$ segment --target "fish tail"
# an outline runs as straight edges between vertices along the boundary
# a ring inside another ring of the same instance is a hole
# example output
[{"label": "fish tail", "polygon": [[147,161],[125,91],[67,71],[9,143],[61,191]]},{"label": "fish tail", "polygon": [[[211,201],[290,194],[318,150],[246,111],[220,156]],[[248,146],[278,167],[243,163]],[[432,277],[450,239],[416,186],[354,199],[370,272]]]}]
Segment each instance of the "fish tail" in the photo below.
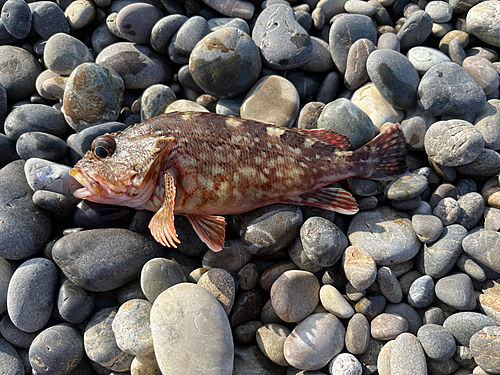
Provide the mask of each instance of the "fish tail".
[{"label": "fish tail", "polygon": [[354,152],[353,156],[360,161],[364,161],[367,165],[365,178],[377,180],[392,180],[402,175],[407,172],[406,157],[405,138],[402,130],[400,124],[394,123],[367,144]]}]

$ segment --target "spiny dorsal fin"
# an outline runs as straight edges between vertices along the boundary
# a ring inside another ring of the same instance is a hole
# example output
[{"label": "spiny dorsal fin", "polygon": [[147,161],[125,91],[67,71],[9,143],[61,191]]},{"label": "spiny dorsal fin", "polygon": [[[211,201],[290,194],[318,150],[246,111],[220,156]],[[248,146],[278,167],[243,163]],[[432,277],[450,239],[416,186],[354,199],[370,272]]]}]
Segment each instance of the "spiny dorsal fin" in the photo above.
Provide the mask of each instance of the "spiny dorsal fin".
[{"label": "spiny dorsal fin", "polygon": [[289,129],[309,138],[314,139],[321,142],[326,143],[340,151],[347,151],[349,146],[349,141],[347,137],[327,129]]}]

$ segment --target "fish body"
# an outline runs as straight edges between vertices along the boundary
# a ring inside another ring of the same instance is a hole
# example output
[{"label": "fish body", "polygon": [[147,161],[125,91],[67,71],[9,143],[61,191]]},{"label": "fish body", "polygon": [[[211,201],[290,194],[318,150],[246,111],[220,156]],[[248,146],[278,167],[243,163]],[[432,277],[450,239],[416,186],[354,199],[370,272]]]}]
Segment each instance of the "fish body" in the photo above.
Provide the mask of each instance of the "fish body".
[{"label": "fish body", "polygon": [[283,128],[250,120],[209,113],[179,112],[162,115],[117,133],[104,135],[95,139],[90,151],[69,172],[85,187],[75,192],[75,196],[95,202],[122,205],[156,212],[150,224],[152,235],[162,244],[173,247],[178,241],[174,225],[174,214],[186,215],[200,238],[214,251],[223,248],[225,220],[222,216],[239,214],[274,203],[286,203],[315,206],[351,215],[358,210],[354,199],[346,190],[330,185],[337,181],[352,177],[392,179],[406,172],[405,155],[405,141],[399,125],[395,124],[359,150],[349,151],[347,137],[323,129],[305,130]]}]

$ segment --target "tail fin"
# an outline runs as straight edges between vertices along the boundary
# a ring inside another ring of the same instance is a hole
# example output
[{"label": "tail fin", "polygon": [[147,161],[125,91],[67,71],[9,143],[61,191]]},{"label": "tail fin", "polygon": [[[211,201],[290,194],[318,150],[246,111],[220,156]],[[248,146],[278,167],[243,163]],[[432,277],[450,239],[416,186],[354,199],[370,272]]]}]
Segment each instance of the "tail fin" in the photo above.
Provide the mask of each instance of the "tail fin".
[{"label": "tail fin", "polygon": [[397,123],[393,123],[387,129],[361,148],[355,151],[354,154],[361,159],[367,160],[371,165],[365,177],[377,180],[392,180],[402,175],[407,171],[406,160],[405,138],[401,126]]}]

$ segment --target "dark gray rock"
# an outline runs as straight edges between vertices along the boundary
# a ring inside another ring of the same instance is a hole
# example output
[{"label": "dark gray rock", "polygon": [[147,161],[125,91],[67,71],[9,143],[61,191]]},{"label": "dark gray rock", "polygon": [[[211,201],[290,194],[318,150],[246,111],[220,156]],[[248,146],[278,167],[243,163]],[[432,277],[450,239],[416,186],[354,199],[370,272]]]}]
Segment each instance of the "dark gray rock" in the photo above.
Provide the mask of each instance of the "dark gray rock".
[{"label": "dark gray rock", "polygon": [[1,13],[1,21],[8,32],[17,39],[23,39],[28,36],[31,29],[32,17],[31,11],[27,3],[21,0],[8,0],[3,5]]},{"label": "dark gray rock", "polygon": [[133,3],[128,5],[119,11],[116,20],[116,25],[123,38],[131,42],[139,44],[149,44],[151,32],[156,23],[162,18],[163,14],[161,11],[154,6],[146,3]]},{"label": "dark gray rock", "polygon": [[[377,275],[377,279],[379,287],[381,292],[388,301],[392,303],[397,303],[401,302],[403,296],[401,286],[398,281],[393,271],[387,266],[383,266],[378,269]],[[373,337],[377,339],[381,339],[382,338]]]},{"label": "dark gray rock", "polygon": [[396,304],[388,303],[383,312],[386,313],[399,315],[403,317],[408,321],[409,327],[408,331],[416,336],[418,329],[422,326],[422,320],[416,310],[411,306],[405,303],[400,303]]},{"label": "dark gray rock", "polygon": [[86,62],[93,62],[94,59],[90,51],[84,43],[74,37],[64,33],[58,33],[51,36],[48,40],[44,50],[44,61],[48,69],[56,73],[67,76],[79,65]]},{"label": "dark gray rock", "polygon": [[233,374],[238,375],[251,375],[255,374],[276,375],[283,374],[283,367],[273,362],[264,355],[257,345],[247,345],[235,344],[234,351],[234,357]]},{"label": "dark gray rock", "polygon": [[320,73],[307,72],[297,69],[293,70],[287,71],[287,75],[286,78],[293,84],[299,95],[301,102],[309,102],[315,99],[317,93],[322,83],[323,77]]},{"label": "dark gray rock", "polygon": [[0,333],[4,339],[8,341],[11,344],[19,348],[28,349],[35,338],[39,333],[39,331],[31,332],[26,332],[16,327],[12,322],[7,314],[0,322]]},{"label": "dark gray rock", "polygon": [[252,320],[259,320],[260,314],[265,304],[267,296],[260,288],[255,288],[248,291],[240,291],[235,298],[231,312],[228,317],[231,327],[235,327]]},{"label": "dark gray rock", "polygon": [[230,272],[237,272],[249,261],[252,255],[247,249],[249,247],[241,240],[226,240],[224,247],[220,252],[207,251],[202,261],[203,267],[210,268],[222,268]]},{"label": "dark gray rock", "polygon": [[436,297],[443,302],[454,309],[463,311],[466,310],[474,310],[476,306],[475,294],[471,278],[467,274],[461,273],[451,275],[442,278],[437,281],[435,288]]},{"label": "dark gray rock", "polygon": [[378,358],[383,346],[384,346],[384,341],[377,340],[370,337],[369,344],[367,349],[364,353],[357,356],[356,357],[361,364],[364,370],[367,375],[374,374],[377,372],[378,366]]},{"label": "dark gray rock", "polygon": [[51,134],[40,132],[28,132],[20,135],[16,143],[16,150],[18,154],[22,159],[27,160],[30,158],[39,158],[57,162],[61,160],[65,153],[67,148],[66,143],[60,138]]},{"label": "dark gray rock", "polygon": [[80,334],[74,327],[69,324],[59,324],[48,328],[41,332],[33,341],[29,349],[29,355],[31,367],[38,374],[48,374],[61,375],[73,370],[78,366],[83,357],[84,353],[83,340]]},{"label": "dark gray rock", "polygon": [[457,202],[460,207],[460,214],[456,222],[458,224],[462,225],[465,229],[469,230],[476,226],[483,215],[485,205],[483,197],[477,192],[472,192],[461,196]]},{"label": "dark gray rock", "polygon": [[420,10],[413,13],[408,17],[406,21],[401,27],[397,34],[400,41],[401,46],[401,50],[407,50],[414,46],[422,44],[432,32],[432,26],[433,22],[431,16],[424,11]]},{"label": "dark gray rock", "polygon": [[275,4],[267,7],[259,14],[252,32],[252,38],[255,43],[261,52],[264,64],[270,68],[282,70],[295,68],[304,64],[310,59],[312,52],[312,44],[308,33],[296,20],[293,9],[289,5],[281,4]]},{"label": "dark gray rock", "polygon": [[443,224],[440,219],[433,215],[426,215],[416,214],[412,216],[412,225],[415,232],[420,241],[424,243],[430,243],[435,241],[441,235],[443,228]]},{"label": "dark gray rock", "polygon": [[433,211],[433,215],[440,219],[443,226],[448,226],[452,224],[456,223],[461,213],[461,209],[456,200],[450,197],[445,197],[437,203]]},{"label": "dark gray rock", "polygon": [[83,231],[65,236],[56,242],[51,253],[56,263],[70,280],[86,290],[100,292],[114,289],[138,278],[141,269],[148,260],[165,255],[161,245],[133,232],[123,229],[114,228]]},{"label": "dark gray rock", "polygon": [[149,119],[160,115],[164,113],[167,107],[177,99],[176,95],[171,88],[165,85],[161,84],[151,86],[144,91],[141,97],[141,121],[145,121]]},{"label": "dark gray rock", "polygon": [[444,321],[443,326],[446,329],[451,332],[460,345],[468,347],[472,336],[477,332],[488,326],[498,326],[498,324],[491,318],[483,314],[475,312],[458,312],[450,316]]},{"label": "dark gray rock", "polygon": [[186,278],[182,270],[178,264],[172,260],[161,258],[150,259],[142,268],[140,280],[141,284],[141,289],[148,300],[153,303],[159,294],[160,294],[165,290],[174,285],[186,281]]},{"label": "dark gray rock", "polygon": [[418,103],[423,110],[434,116],[443,115],[461,115],[469,113],[477,113],[483,107],[486,102],[486,96],[484,92],[470,76],[457,64],[450,62],[444,62],[436,65],[429,69],[421,79],[418,89]]},{"label": "dark gray rock", "polygon": [[57,270],[54,264],[50,261],[44,258],[33,258],[20,265],[13,275],[9,284],[7,299],[7,309],[13,324],[18,328],[27,332],[34,332],[43,328],[47,323],[50,317],[55,300],[55,294],[57,279]]},{"label": "dark gray rock", "polygon": [[361,38],[354,42],[349,49],[347,57],[345,74],[344,77],[344,83],[348,89],[354,90],[360,87],[369,80],[366,66],[366,62],[369,56],[376,48],[374,44],[369,40],[365,38]]},{"label": "dark gray rock", "polygon": [[0,338],[0,366],[4,375],[19,375],[25,373],[23,362],[21,358],[15,348],[5,340],[2,338]]},{"label": "dark gray rock", "polygon": [[384,296],[380,295],[374,295],[372,296],[368,296],[363,298],[356,304],[354,308],[356,312],[364,315],[369,321],[373,319],[381,313],[383,312],[386,306],[386,300]]},{"label": "dark gray rock", "polygon": [[472,176],[485,177],[491,177],[499,173],[500,173],[500,154],[493,150],[486,148],[484,148],[476,159],[472,162],[468,164],[462,165],[457,167],[457,171],[463,174]]},{"label": "dark gray rock", "polygon": [[121,41],[121,39],[115,35],[111,33],[106,23],[103,23],[97,27],[93,32],[91,38],[92,47],[95,53],[98,54],[105,48],[115,43]]},{"label": "dark gray rock", "polygon": [[423,318],[423,324],[435,324],[441,326],[446,318],[444,312],[441,308],[437,307],[431,307],[425,311]]},{"label": "dark gray rock", "polygon": [[175,64],[188,64],[190,54],[198,42],[204,38],[210,31],[207,21],[202,16],[193,16],[183,23],[172,38],[168,50],[168,56]]},{"label": "dark gray rock", "polygon": [[435,287],[433,279],[429,275],[425,275],[418,278],[411,284],[408,295],[408,301],[413,307],[418,308],[424,308],[430,306],[434,300],[434,287]]},{"label": "dark gray rock", "polygon": [[361,313],[355,313],[351,318],[347,326],[345,340],[346,349],[351,353],[356,355],[363,354],[367,349],[369,345],[370,339],[370,326],[368,321],[366,317]]},{"label": "dark gray rock", "polygon": [[44,39],[48,39],[53,35],[60,33],[70,34],[70,27],[62,9],[56,3],[49,1],[40,1],[38,2],[28,4],[32,13],[32,25],[34,30]]},{"label": "dark gray rock", "polygon": [[488,230],[481,230],[470,234],[464,238],[462,243],[463,249],[471,258],[490,268],[496,272],[500,272],[500,233]]},{"label": "dark gray rock", "polygon": [[154,25],[152,30],[150,39],[151,45],[157,52],[164,54],[168,54],[168,47],[172,38],[179,29],[189,18],[181,14],[171,14],[161,19]]},{"label": "dark gray rock", "polygon": [[339,73],[333,71],[328,74],[324,79],[320,87],[316,96],[316,101],[324,103],[329,103],[335,99],[341,86],[341,83]]},{"label": "dark gray rock", "polygon": [[60,287],[57,299],[57,305],[58,311],[62,318],[68,322],[74,324],[78,324],[84,321],[93,311],[95,299],[94,293],[86,291],[69,280],[65,280],[61,287]]},{"label": "dark gray rock", "polygon": [[119,304],[122,304],[129,300],[134,299],[146,299],[144,294],[142,291],[140,284],[140,280],[137,280],[118,288],[115,290],[116,298]]},{"label": "dark gray rock", "polygon": [[299,69],[312,72],[329,72],[334,68],[334,64],[329,51],[329,47],[328,43],[321,39],[317,37],[311,36],[310,41],[311,39],[312,51],[309,60],[303,65]]},{"label": "dark gray rock", "polygon": [[15,269],[14,265],[10,263],[5,259],[0,257],[0,313],[6,312],[7,306],[7,296],[8,286]]}]

